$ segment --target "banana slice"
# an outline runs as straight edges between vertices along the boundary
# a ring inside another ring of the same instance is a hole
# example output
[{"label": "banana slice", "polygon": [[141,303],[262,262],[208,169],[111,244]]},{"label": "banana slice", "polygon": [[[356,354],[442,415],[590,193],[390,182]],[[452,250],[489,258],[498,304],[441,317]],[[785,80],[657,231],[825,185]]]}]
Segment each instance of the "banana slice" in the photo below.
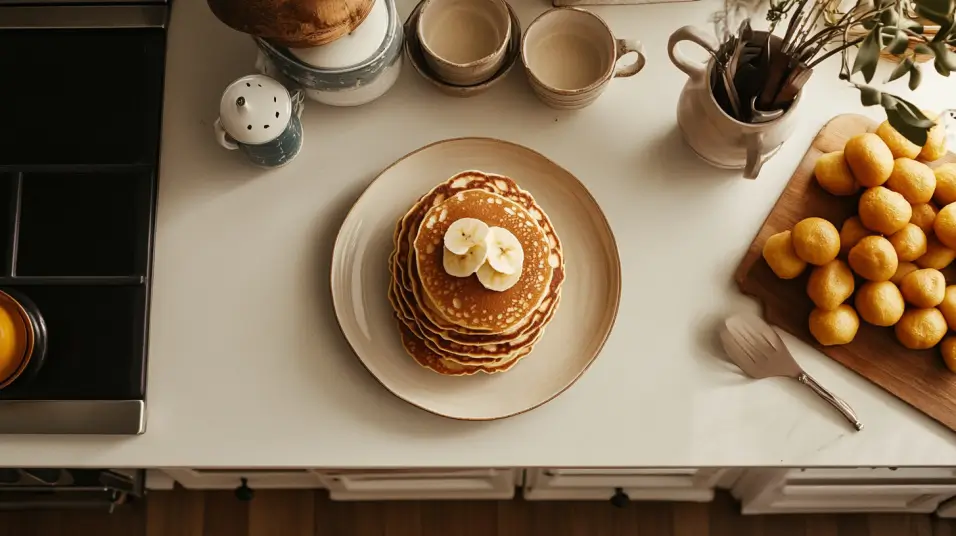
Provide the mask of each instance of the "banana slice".
[{"label": "banana slice", "polygon": [[485,241],[490,229],[489,226],[480,220],[473,218],[461,218],[450,225],[444,236],[444,245],[450,252],[456,255],[466,255],[469,250],[475,246]]},{"label": "banana slice", "polygon": [[487,260],[488,247],[486,242],[483,241],[467,249],[463,255],[457,255],[447,248],[443,249],[443,267],[448,274],[454,277],[468,277],[475,273]]},{"label": "banana slice", "polygon": [[477,270],[477,277],[481,284],[486,288],[493,291],[502,292],[508,290],[517,283],[521,276],[521,265],[513,274],[505,274],[498,271],[493,268],[490,263],[486,262]]},{"label": "banana slice", "polygon": [[488,245],[488,262],[495,271],[508,275],[520,273],[524,258],[523,251],[520,241],[507,229],[499,227],[491,227],[486,238]]}]

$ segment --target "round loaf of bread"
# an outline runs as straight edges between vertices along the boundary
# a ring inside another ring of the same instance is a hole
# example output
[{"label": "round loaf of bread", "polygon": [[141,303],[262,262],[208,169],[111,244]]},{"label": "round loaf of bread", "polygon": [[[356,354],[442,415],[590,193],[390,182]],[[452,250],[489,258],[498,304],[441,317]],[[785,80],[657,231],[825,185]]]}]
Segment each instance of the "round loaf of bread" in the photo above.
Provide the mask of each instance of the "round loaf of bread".
[{"label": "round loaf of bread", "polygon": [[354,31],[366,18],[370,12],[375,0],[207,0],[209,7],[218,19],[235,30],[265,39],[282,46],[297,48],[316,46],[327,44]]}]

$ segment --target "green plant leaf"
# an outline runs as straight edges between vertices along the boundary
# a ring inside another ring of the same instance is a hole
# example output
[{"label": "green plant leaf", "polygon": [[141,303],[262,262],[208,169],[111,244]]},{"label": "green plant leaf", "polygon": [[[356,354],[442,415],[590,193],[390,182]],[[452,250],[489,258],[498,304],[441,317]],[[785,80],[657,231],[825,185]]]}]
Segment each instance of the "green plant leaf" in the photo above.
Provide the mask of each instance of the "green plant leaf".
[{"label": "green plant leaf", "polygon": [[949,23],[949,19],[945,11],[937,11],[918,4],[916,8],[916,13],[920,16],[929,20],[941,26],[943,26]]},{"label": "green plant leaf", "polygon": [[933,11],[942,14],[950,13],[952,9],[952,0],[913,0],[917,10],[923,9]]},{"label": "green plant leaf", "polygon": [[915,46],[914,51],[917,54],[926,54],[935,55],[933,51],[930,47],[923,43],[920,43]]},{"label": "green plant leaf", "polygon": [[910,74],[908,82],[908,86],[910,90],[915,91],[919,86],[921,82],[922,76],[921,70],[918,64],[917,66],[914,62],[909,72]]},{"label": "green plant leaf", "polygon": [[934,67],[937,72],[944,77],[948,77],[951,71],[940,58],[937,57],[934,61]]},{"label": "green plant leaf", "polygon": [[861,102],[863,106],[872,106],[881,104],[881,92],[878,90],[869,86],[858,85],[857,88],[860,90]]},{"label": "green plant leaf", "polygon": [[898,18],[896,10],[892,9],[886,9],[880,13],[880,19],[881,23],[887,26],[895,26],[897,22]]},{"label": "green plant leaf", "polygon": [[909,73],[913,65],[913,61],[908,57],[906,57],[896,66],[887,79],[886,82],[890,82],[898,79]]},{"label": "green plant leaf", "polygon": [[902,118],[912,126],[927,129],[931,128],[935,123],[925,116],[920,108],[914,104],[901,98],[897,98],[898,105],[895,108]]},{"label": "green plant leaf", "polygon": [[862,43],[859,49],[852,68],[852,73],[862,72],[865,82],[869,83],[874,76],[879,58],[880,48],[880,27],[876,27],[870,31]]},{"label": "green plant leaf", "polygon": [[888,122],[899,132],[910,141],[920,146],[925,144],[928,136],[927,129],[916,127],[908,123],[900,113],[895,109],[887,109],[886,111]]},{"label": "green plant leaf", "polygon": [[895,55],[899,55],[905,53],[909,47],[909,40],[907,36],[904,32],[897,30],[891,40],[887,48],[888,52]]},{"label": "green plant leaf", "polygon": [[952,71],[956,70],[956,54],[951,51],[945,43],[941,42],[932,42],[928,45],[934,52],[936,57],[936,61],[942,63],[948,71]]},{"label": "green plant leaf", "polygon": [[934,42],[944,42],[948,39],[949,35],[953,30],[956,26],[951,20],[945,24],[941,25],[938,31],[933,37],[931,41]]},{"label": "green plant leaf", "polygon": [[887,110],[893,110],[897,107],[899,103],[899,99],[892,95],[888,93],[881,93],[880,98],[880,102],[881,106]]},{"label": "green plant leaf", "polygon": [[922,34],[924,30],[923,26],[918,22],[907,18],[903,18],[898,21],[897,27],[903,30],[907,30],[911,31],[915,33]]}]

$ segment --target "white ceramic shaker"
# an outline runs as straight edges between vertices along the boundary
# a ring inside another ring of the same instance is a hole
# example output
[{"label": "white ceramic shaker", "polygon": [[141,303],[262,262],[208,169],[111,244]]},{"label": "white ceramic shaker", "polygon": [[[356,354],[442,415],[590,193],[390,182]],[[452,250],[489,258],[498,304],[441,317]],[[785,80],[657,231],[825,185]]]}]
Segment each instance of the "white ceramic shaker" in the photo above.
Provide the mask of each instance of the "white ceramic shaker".
[{"label": "white ceramic shaker", "polygon": [[230,150],[241,150],[254,165],[269,168],[280,167],[290,162],[300,151],[304,139],[300,117],[304,105],[302,92],[298,89],[291,94],[282,84],[265,75],[255,74],[239,78],[226,88],[221,98],[219,116],[214,125],[217,139],[222,146]]}]

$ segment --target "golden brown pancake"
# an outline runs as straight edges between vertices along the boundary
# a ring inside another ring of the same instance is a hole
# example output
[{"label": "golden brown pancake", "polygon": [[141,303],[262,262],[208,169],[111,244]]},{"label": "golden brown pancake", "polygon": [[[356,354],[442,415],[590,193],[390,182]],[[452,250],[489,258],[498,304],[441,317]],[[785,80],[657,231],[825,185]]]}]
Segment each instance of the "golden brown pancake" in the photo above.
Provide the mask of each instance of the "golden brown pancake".
[{"label": "golden brown pancake", "polygon": [[[459,174],[433,189],[404,217],[397,232],[394,265],[395,276],[402,284],[395,289],[406,305],[407,313],[414,315],[408,319],[420,323],[424,333],[432,333],[446,340],[464,345],[493,344],[517,339],[529,330],[541,324],[545,315],[535,313],[525,324],[507,333],[492,333],[485,331],[469,330],[449,323],[436,313],[429,315],[430,305],[419,289],[417,277],[413,277],[415,269],[414,256],[411,251],[412,230],[416,228],[434,199],[444,199],[456,193],[455,188],[466,188],[478,186],[504,195],[524,205],[546,233],[552,246],[551,264],[556,266],[551,283],[551,296],[556,296],[564,277],[563,253],[560,242],[550,221],[537,206],[532,196],[506,177],[485,174],[474,171],[466,171]],[[557,306],[555,300],[550,307]]]},{"label": "golden brown pancake", "polygon": [[478,372],[494,373],[508,370],[518,362],[520,358],[531,352],[532,348],[528,348],[522,356],[497,366],[466,366],[444,358],[433,352],[423,345],[421,339],[412,333],[406,326],[400,325],[402,344],[408,354],[420,365],[443,375],[457,376],[474,374]]},{"label": "golden brown pancake", "polygon": [[[523,207],[502,196],[482,190],[469,190],[456,194],[427,212],[415,240],[415,252],[419,277],[425,294],[439,313],[449,322],[474,330],[501,332],[510,331],[532,313],[548,292],[553,268],[548,262],[550,247],[547,237]],[[515,285],[504,291],[489,290],[480,283],[477,276],[457,277],[448,274],[443,267],[443,237],[452,223],[465,217],[478,219],[493,227],[505,228],[516,236],[524,252],[524,260],[520,278]]]},{"label": "golden brown pancake", "polygon": [[[557,309],[560,298],[560,287],[564,277],[564,262],[561,244],[549,219],[536,203],[532,195],[521,189],[509,178],[476,171],[465,171],[438,185],[420,199],[397,224],[393,235],[394,249],[390,257],[389,269],[394,279],[390,283],[388,296],[395,310],[405,349],[420,365],[436,372],[448,375],[468,375],[479,371],[489,373],[506,370],[530,353]],[[554,271],[547,296],[528,319],[509,333],[471,330],[446,322],[439,314],[434,314],[446,327],[440,327],[429,320],[422,310],[430,305],[418,286],[416,259],[411,246],[425,213],[433,207],[459,192],[477,188],[500,194],[524,207],[546,234],[551,250],[548,260]]]}]

